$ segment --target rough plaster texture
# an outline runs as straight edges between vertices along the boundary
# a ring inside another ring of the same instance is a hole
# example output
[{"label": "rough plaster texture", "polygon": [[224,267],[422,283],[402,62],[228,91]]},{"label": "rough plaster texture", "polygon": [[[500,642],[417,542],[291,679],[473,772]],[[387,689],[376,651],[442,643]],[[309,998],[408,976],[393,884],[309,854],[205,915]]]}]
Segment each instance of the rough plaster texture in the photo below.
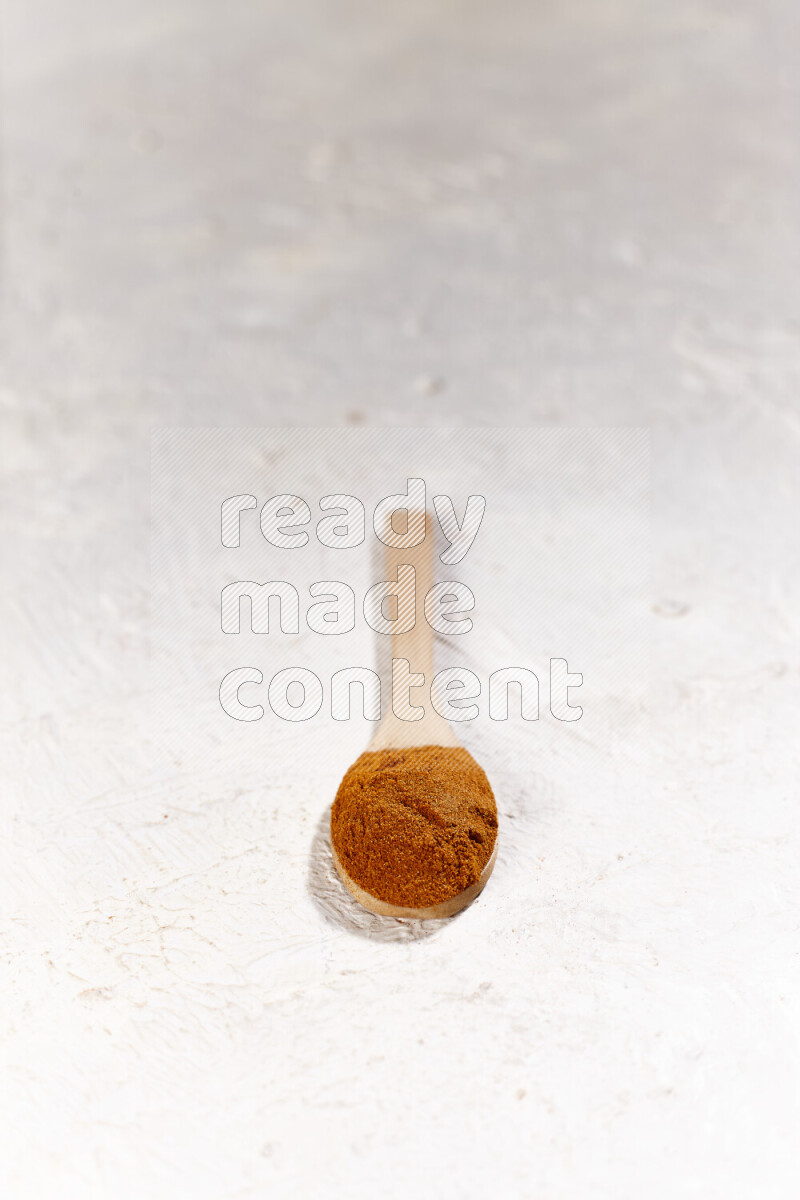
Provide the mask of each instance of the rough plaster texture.
[{"label": "rough plaster texture", "polygon": [[[316,1196],[789,1199],[798,1193],[797,581],[798,441],[798,9],[787,0],[416,2],[141,0],[5,0],[2,54],[3,248],[3,970],[3,1171],[10,1198]],[[604,743],[543,741],[541,760],[520,775],[501,734],[476,747],[499,778],[509,839],[484,902],[432,931],[377,921],[358,932],[343,914],[321,831],[340,768],[321,731],[276,737],[265,759],[243,761],[225,741],[208,771],[194,723],[164,719],[147,675],[149,433],[155,425],[347,424],[623,424],[652,428],[651,734],[647,775]]]}]

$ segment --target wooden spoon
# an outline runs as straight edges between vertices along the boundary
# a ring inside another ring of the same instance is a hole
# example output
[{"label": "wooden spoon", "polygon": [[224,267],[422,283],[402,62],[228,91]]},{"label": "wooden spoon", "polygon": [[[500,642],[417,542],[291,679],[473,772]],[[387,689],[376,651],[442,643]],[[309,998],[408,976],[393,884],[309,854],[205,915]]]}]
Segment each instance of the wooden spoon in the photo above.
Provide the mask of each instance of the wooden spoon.
[{"label": "wooden spoon", "polygon": [[[411,564],[416,572],[417,619],[413,629],[406,633],[393,635],[391,649],[393,659],[407,658],[412,673],[424,673],[427,698],[424,702],[425,714],[420,720],[406,721],[395,715],[394,706],[384,715],[368,747],[369,751],[427,746],[457,747],[461,745],[448,722],[437,713],[430,702],[429,690],[434,674],[434,634],[423,612],[424,599],[434,582],[434,529],[430,514],[425,514],[426,537],[418,546],[406,549],[386,547],[386,579],[396,579],[399,564]],[[455,915],[473,901],[480,893],[491,875],[496,860],[498,840],[496,836],[491,856],[485,866],[478,881],[457,895],[431,907],[419,908],[397,906],[381,900],[362,889],[349,875],[338,858],[332,839],[333,861],[338,873],[348,890],[361,905],[376,914],[398,918],[435,919]]]}]

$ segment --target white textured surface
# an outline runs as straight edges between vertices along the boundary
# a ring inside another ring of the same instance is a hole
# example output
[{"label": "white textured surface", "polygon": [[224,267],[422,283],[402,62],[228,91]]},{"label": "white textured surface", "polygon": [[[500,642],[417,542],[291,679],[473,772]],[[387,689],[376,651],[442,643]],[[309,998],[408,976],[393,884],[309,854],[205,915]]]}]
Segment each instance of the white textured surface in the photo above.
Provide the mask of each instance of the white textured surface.
[{"label": "white textured surface", "polygon": [[[797,585],[798,436],[797,10],[789,0],[558,3],[212,3],[208,0],[6,0],[3,46],[3,809],[3,1134],[7,1195],[17,1197],[476,1196],[793,1198],[798,1189]],[[301,773],[289,774],[297,736],[288,733],[252,762],[223,742],[215,771],[200,770],[191,728],[164,719],[148,688],[148,448],[152,425],[344,423],[648,424],[653,430],[652,737],[648,778],[604,744],[552,743],[529,772],[510,771],[502,738],[480,746],[504,793],[510,837],[485,901],[430,934],[380,922],[360,936],[340,918],[319,826],[338,774],[322,735],[303,733]]]}]

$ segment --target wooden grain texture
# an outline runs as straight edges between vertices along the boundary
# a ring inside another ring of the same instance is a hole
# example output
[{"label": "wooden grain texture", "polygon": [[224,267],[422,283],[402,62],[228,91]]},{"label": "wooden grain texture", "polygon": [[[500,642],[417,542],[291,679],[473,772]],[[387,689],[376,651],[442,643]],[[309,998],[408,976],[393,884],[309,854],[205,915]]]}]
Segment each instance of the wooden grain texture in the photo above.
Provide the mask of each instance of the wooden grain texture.
[{"label": "wooden grain texture", "polygon": [[369,750],[374,751],[390,748],[407,748],[417,746],[438,745],[451,747],[461,745],[450,725],[424,698],[429,694],[435,671],[434,656],[434,634],[424,615],[424,599],[435,581],[434,552],[435,520],[428,512],[425,518],[426,539],[418,546],[409,548],[387,547],[385,551],[385,575],[388,580],[397,580],[400,565],[410,565],[415,572],[417,618],[414,627],[406,633],[391,635],[391,659],[406,660],[410,674],[425,676],[425,691],[415,691],[408,701],[416,707],[425,707],[421,720],[409,721],[395,710],[394,704],[387,708],[369,744]]}]

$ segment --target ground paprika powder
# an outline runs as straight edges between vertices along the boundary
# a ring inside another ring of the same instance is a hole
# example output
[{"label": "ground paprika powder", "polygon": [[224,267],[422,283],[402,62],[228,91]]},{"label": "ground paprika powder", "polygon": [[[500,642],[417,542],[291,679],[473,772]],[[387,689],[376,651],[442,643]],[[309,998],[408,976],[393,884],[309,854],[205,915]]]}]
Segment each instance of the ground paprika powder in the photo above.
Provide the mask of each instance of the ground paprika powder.
[{"label": "ground paprika powder", "polygon": [[477,881],[492,854],[497,833],[497,811],[494,796],[486,774],[465,748],[430,746],[385,749],[363,753],[348,770],[339,787],[331,812],[331,835],[336,854],[349,877],[365,891],[387,903],[403,907],[426,908],[452,898]]}]

